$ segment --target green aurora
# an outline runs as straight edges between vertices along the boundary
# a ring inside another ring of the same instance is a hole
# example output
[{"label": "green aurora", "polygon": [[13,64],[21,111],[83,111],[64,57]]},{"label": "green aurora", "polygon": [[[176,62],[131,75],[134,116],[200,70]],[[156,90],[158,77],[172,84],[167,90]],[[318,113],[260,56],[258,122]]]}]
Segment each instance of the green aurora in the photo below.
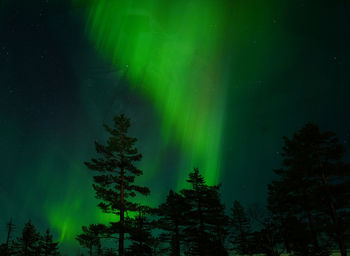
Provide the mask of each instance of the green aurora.
[{"label": "green aurora", "polygon": [[[258,25],[263,29],[271,24],[271,19],[265,19],[271,10],[262,4],[253,7],[240,2],[207,0],[177,1],[150,0],[134,1],[106,0],[93,0],[88,3],[84,2],[86,25],[86,33],[95,46],[98,52],[118,70],[122,70],[122,78],[126,80],[131,90],[143,97],[150,103],[160,120],[160,138],[157,143],[158,152],[164,152],[169,145],[178,147],[180,153],[176,182],[177,189],[183,188],[189,170],[194,167],[200,168],[209,184],[217,184],[220,180],[220,173],[222,169],[222,155],[223,133],[227,103],[228,88],[235,76],[232,70],[237,63],[233,60],[235,50],[240,49],[245,42],[250,27]],[[72,239],[77,231],[69,230],[77,221],[74,216],[68,213],[73,209],[79,210],[81,197],[72,200],[69,196],[64,205],[51,207],[48,214],[51,225],[60,230],[61,238]],[[162,172],[161,168],[163,159],[149,157],[141,162],[141,166],[148,178],[157,176],[157,172]],[[110,217],[96,212],[95,219],[108,221]],[[268,38],[261,53],[266,54],[271,51]],[[74,1],[73,5],[81,6],[82,1]],[[238,87],[234,93],[240,94]],[[71,196],[72,191],[66,193]],[[247,18],[254,17],[253,21]],[[153,205],[158,203],[155,199]]]},{"label": "green aurora", "polygon": [[[125,77],[134,91],[147,98],[161,119],[161,135],[162,147],[166,147],[170,143],[178,144],[186,159],[181,169],[188,170],[189,166],[201,165],[208,182],[212,184],[218,182],[220,174],[220,151],[226,99],[227,76],[220,72],[223,68],[221,63],[223,32],[226,20],[224,6],[214,1],[136,1],[100,0],[91,2],[88,11],[87,33],[99,51],[119,69],[125,69]],[[186,173],[179,173],[178,189],[183,186]],[[144,168],[156,170],[158,165],[156,161]]]},{"label": "green aurora", "polygon": [[[226,6],[213,1],[120,1],[100,0],[91,2],[87,9],[87,33],[100,53],[115,66],[116,70],[124,70],[124,77],[132,89],[147,99],[161,119],[161,143],[160,147],[162,151],[170,144],[174,144],[180,148],[182,156],[179,167],[177,187],[179,189],[184,186],[188,170],[195,166],[200,166],[203,171],[208,183],[213,184],[219,182],[221,161],[220,154],[226,101],[225,97],[228,78],[222,71],[225,67],[220,62],[224,54],[223,49],[224,31],[227,20],[225,10]],[[142,169],[147,170],[147,175],[155,175],[160,165],[157,161],[163,161],[159,158],[143,162]],[[49,217],[51,224],[58,227],[61,223],[62,218],[55,216],[57,209],[53,209]],[[75,202],[67,202],[67,208],[74,207],[79,208],[79,199]],[[63,240],[67,232],[67,227],[72,225],[64,224],[61,232]]]},{"label": "green aurora", "polygon": [[[124,76],[132,90],[146,98],[151,104],[161,120],[161,147],[165,148],[170,144],[178,145],[183,155],[179,169],[185,171],[178,173],[178,183],[177,188],[183,188],[188,169],[192,166],[200,166],[209,184],[216,184],[220,179],[222,138],[225,116],[228,88],[234,78],[232,72],[232,62],[229,50],[239,49],[241,43],[246,40],[242,37],[240,29],[246,30],[253,23],[262,21],[261,12],[263,5],[254,7],[254,12],[238,1],[217,1],[213,0],[171,1],[153,0],[131,1],[109,0],[91,0],[88,6],[86,31],[99,52],[114,65],[116,69],[124,71]],[[159,159],[143,167],[148,170],[157,170]],[[248,21],[245,15],[254,16],[254,20]],[[265,55],[270,50],[267,45],[263,51]],[[75,5],[81,4],[81,0],[74,0]],[[271,23],[267,18],[264,23]],[[263,22],[260,26],[265,27]]]},{"label": "green aurora", "polygon": [[[140,167],[145,173],[138,181],[151,187],[151,197],[139,199],[155,206],[162,201],[169,188],[180,189],[184,187],[187,174],[194,167],[199,167],[210,184],[222,183],[223,198],[227,204],[238,198],[245,203],[261,203],[265,199],[266,185],[272,178],[272,169],[278,167],[280,159],[278,155],[283,135],[289,135],[308,121],[318,122],[325,129],[336,130],[342,138],[348,137],[350,123],[342,112],[348,105],[349,85],[350,78],[346,75],[349,68],[349,36],[344,22],[347,6],[329,1],[293,1],[227,0],[146,0],[132,1],[110,0],[75,0],[65,5],[51,0],[45,20],[39,20],[37,13],[42,5],[26,2],[20,9],[21,1],[0,2],[0,27],[5,35],[0,46],[0,76],[2,84],[0,111],[4,176],[0,184],[2,205],[9,205],[0,216],[4,224],[13,215],[22,223],[29,217],[43,230],[48,226],[52,228],[66,249],[75,248],[77,244],[74,238],[83,225],[111,221],[113,217],[102,213],[97,207],[91,185],[93,175],[82,163],[94,156],[93,140],[106,140],[102,124],[111,122],[113,115],[124,112],[132,118],[131,134],[139,139],[138,146],[143,156]],[[38,32],[30,32],[37,27],[30,24],[38,24],[44,28]],[[10,7],[21,15],[5,11]],[[12,32],[12,21],[19,34]]]}]

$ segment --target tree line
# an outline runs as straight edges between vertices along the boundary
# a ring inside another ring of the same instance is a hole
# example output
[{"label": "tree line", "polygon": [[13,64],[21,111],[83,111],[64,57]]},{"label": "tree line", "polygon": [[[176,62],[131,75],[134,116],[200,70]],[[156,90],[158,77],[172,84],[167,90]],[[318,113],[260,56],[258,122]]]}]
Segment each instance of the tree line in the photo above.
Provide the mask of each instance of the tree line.
[{"label": "tree line", "polygon": [[[88,168],[95,172],[93,188],[100,202],[98,206],[103,212],[116,215],[118,220],[107,225],[95,224],[82,227],[82,232],[77,238],[80,244],[88,249],[89,255],[108,255],[129,256],[136,255],[205,256],[214,255],[225,256],[232,252],[242,255],[264,254],[270,256],[278,256],[284,253],[307,256],[322,255],[330,255],[332,249],[338,250],[342,256],[346,256],[349,242],[350,212],[350,164],[342,162],[346,149],[333,132],[321,132],[317,125],[308,123],[290,138],[284,137],[284,146],[281,154],[283,158],[282,167],[275,170],[276,178],[268,187],[268,197],[266,209],[259,207],[244,208],[240,202],[234,201],[228,215],[220,195],[220,185],[209,186],[197,167],[187,177],[188,188],[176,192],[170,189],[165,201],[155,208],[140,203],[134,198],[138,195],[148,196],[151,189],[136,184],[136,178],[144,173],[134,165],[142,158],[135,145],[137,139],[129,136],[130,119],[123,115],[114,117],[114,127],[103,125],[110,136],[105,145],[95,141],[96,152],[100,156],[85,163]],[[103,248],[103,239],[112,239],[114,245],[107,249]]]},{"label": "tree line", "polygon": [[14,223],[10,220],[6,226],[6,241],[0,245],[0,255],[7,256],[13,255],[18,256],[59,256],[60,254],[58,246],[58,242],[53,241],[53,236],[48,228],[45,233],[41,234],[30,220],[25,224],[20,235],[16,238],[12,238],[14,232],[16,227]]},{"label": "tree line", "polygon": [[[187,177],[187,187],[179,191],[170,190],[164,201],[155,208],[142,203],[142,196],[150,196],[150,189],[137,183],[137,178],[144,173],[136,166],[142,157],[136,146],[137,139],[129,136],[130,119],[123,115],[115,116],[113,127],[103,125],[110,136],[104,144],[95,141],[96,157],[84,164],[95,173],[93,184],[95,196],[99,201],[98,207],[105,213],[115,215],[117,220],[106,224],[96,223],[83,226],[81,232],[76,239],[90,256],[227,256],[233,253],[237,255],[246,255],[263,254],[269,256],[279,256],[283,253],[298,256],[329,256],[333,250],[339,251],[342,256],[347,256],[350,239],[350,165],[344,162],[345,146],[339,141],[334,132],[321,132],[317,125],[309,123],[290,137],[284,137],[284,145],[281,152],[283,160],[279,169],[274,170],[275,178],[268,186],[268,193],[266,207],[258,206],[245,207],[235,199],[228,211],[221,199],[220,184],[209,186],[198,168],[194,168]],[[23,230],[30,230],[30,237],[23,235],[10,245],[8,241],[1,246],[1,255],[58,255],[58,244],[53,241],[49,231],[46,235],[51,244],[51,254],[45,254],[44,237],[39,235],[29,221]],[[31,245],[24,250],[24,244]]]}]

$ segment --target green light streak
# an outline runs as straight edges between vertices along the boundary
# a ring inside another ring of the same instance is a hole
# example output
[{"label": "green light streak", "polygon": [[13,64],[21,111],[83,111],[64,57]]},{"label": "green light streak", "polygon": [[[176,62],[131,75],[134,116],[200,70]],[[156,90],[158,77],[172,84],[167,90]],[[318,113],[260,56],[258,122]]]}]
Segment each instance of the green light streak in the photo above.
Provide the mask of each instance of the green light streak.
[{"label": "green light streak", "polygon": [[144,0],[138,1],[100,0],[89,2],[87,32],[99,51],[114,64],[116,68],[125,70],[127,79],[132,89],[145,96],[153,105],[162,121],[162,140],[165,148],[170,143],[179,146],[183,155],[183,159],[179,176],[178,187],[182,187],[188,171],[198,165],[204,173],[208,183],[212,184],[218,182],[220,170],[220,153],[221,137],[224,121],[226,86],[220,68],[219,62],[222,54],[220,41],[223,33],[225,6],[211,0],[175,1]]},{"label": "green light streak", "polygon": [[[91,41],[101,55],[114,65],[115,70],[121,71],[128,82],[130,90],[142,96],[152,104],[161,122],[161,132],[155,142],[148,141],[152,148],[151,153],[145,154],[140,167],[146,174],[137,181],[147,183],[157,172],[166,171],[159,168],[167,155],[167,148],[178,148],[181,154],[178,166],[176,189],[183,188],[189,171],[194,167],[199,167],[209,184],[215,184],[219,181],[222,163],[222,144],[225,139],[238,137],[236,131],[231,130],[222,137],[225,121],[235,122],[244,120],[246,102],[242,95],[250,90],[240,85],[250,85],[270,74],[268,66],[271,52],[277,49],[270,45],[270,41],[281,41],[272,38],[278,36],[267,30],[272,24],[271,8],[265,3],[256,1],[252,4],[245,1],[191,0],[144,0],[132,1],[110,0],[72,0],[76,6],[84,6],[87,11],[86,31]],[[76,173],[67,179],[66,190],[60,205],[48,203],[46,212],[51,225],[61,232],[61,241],[72,242],[81,229],[82,225],[112,221],[113,217],[103,214],[97,207],[91,186],[85,186],[77,194],[75,181],[86,176],[87,170],[82,165],[91,151],[92,144],[84,136],[81,148],[85,149],[76,156],[72,154],[71,159],[80,159],[68,173]],[[90,100],[92,96],[81,85],[82,99],[95,123],[109,122],[102,118],[97,105],[92,108]],[[156,206],[160,197],[153,194],[147,204]],[[242,144],[232,145],[236,153],[241,150]],[[228,94],[231,108],[228,116],[226,112]],[[284,63],[286,59],[284,55],[279,63]],[[258,40],[258,47],[253,43]],[[136,127],[139,132],[143,127]]]}]

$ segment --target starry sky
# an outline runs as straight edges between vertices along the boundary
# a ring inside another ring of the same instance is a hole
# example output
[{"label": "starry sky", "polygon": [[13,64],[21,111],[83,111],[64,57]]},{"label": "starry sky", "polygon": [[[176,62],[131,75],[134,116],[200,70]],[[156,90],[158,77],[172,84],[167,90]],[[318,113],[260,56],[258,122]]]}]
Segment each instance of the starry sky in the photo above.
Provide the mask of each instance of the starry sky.
[{"label": "starry sky", "polygon": [[132,119],[131,134],[139,139],[137,146],[143,155],[140,167],[145,173],[137,181],[151,188],[151,196],[143,201],[154,206],[161,202],[170,188],[178,190],[185,186],[185,179],[192,167],[199,167],[209,184],[222,183],[222,198],[228,206],[236,199],[246,205],[263,204],[266,197],[266,185],[274,178],[272,170],[279,167],[282,136],[289,136],[309,121],[319,124],[322,130],[334,130],[346,145],[350,135],[349,102],[350,62],[350,2],[345,0],[288,0],[284,1],[236,0],[179,0],[175,1],[151,0],[134,1],[106,0],[31,0],[0,0],[0,139],[1,161],[0,200],[2,207],[0,214],[0,240],[4,240],[5,223],[12,217],[19,227],[30,218],[41,230],[50,227],[65,249],[77,247],[74,237],[83,225],[108,221],[112,218],[103,214],[97,209],[91,185],[93,174],[82,163],[95,156],[93,142],[97,140],[103,142],[107,136],[102,127],[103,123],[110,124],[114,115],[124,113]]}]

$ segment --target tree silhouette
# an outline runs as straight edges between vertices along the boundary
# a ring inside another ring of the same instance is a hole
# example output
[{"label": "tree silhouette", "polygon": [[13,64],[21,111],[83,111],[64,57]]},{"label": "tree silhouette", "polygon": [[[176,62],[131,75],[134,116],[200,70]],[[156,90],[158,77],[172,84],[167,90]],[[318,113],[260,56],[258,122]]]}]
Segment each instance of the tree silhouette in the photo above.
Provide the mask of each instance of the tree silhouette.
[{"label": "tree silhouette", "polygon": [[6,242],[0,245],[0,255],[8,256],[9,255],[13,255],[13,241],[11,238],[13,233],[15,229],[15,226],[11,218],[10,221],[6,224],[7,234],[6,238]]},{"label": "tree silhouette", "polygon": [[165,202],[160,205],[157,212],[159,218],[157,222],[157,227],[163,231],[160,236],[162,240],[170,244],[170,256],[181,256],[181,244],[183,240],[183,228],[185,224],[184,215],[186,208],[187,210],[186,202],[183,197],[179,194],[170,190]]},{"label": "tree silhouette", "polygon": [[58,247],[58,242],[53,242],[53,237],[48,228],[45,234],[43,238],[42,236],[42,255],[45,256],[56,256],[60,255]]},{"label": "tree silhouette", "polygon": [[87,248],[89,252],[89,255],[92,256],[93,254],[93,249],[96,248],[98,252],[98,255],[101,255],[101,249],[100,236],[98,236],[102,233],[100,225],[91,224],[88,227],[84,226],[82,228],[83,233],[79,234],[76,238],[76,239],[82,247]]},{"label": "tree silhouette", "polygon": [[23,228],[21,236],[17,239],[14,246],[15,248],[15,254],[17,255],[30,256],[35,256],[40,255],[41,251],[40,240],[40,235],[31,221],[28,221]]},{"label": "tree silhouette", "polygon": [[232,207],[231,212],[231,217],[230,221],[231,227],[231,240],[232,248],[236,253],[241,254],[247,254],[252,255],[253,251],[252,233],[251,228],[250,221],[243,207],[239,202],[235,200]]},{"label": "tree silhouette", "polygon": [[134,163],[141,160],[142,156],[135,146],[137,139],[128,136],[128,130],[130,126],[130,119],[122,115],[114,117],[114,128],[104,125],[105,130],[111,135],[105,145],[95,142],[95,146],[97,153],[102,156],[99,158],[92,158],[90,162],[85,162],[86,166],[91,170],[99,172],[99,175],[94,176],[94,182],[93,187],[96,193],[96,197],[101,200],[99,207],[106,213],[116,214],[119,218],[118,222],[111,225],[110,232],[119,234],[119,249],[118,247],[119,256],[124,256],[124,240],[125,234],[128,228],[125,222],[125,213],[128,211],[136,212],[138,205],[129,199],[135,197],[137,193],[147,196],[150,192],[148,188],[139,186],[135,184],[135,177],[142,175],[144,173],[136,167]]},{"label": "tree silhouette", "polygon": [[152,256],[152,251],[153,237],[151,232],[152,228],[152,223],[148,220],[147,215],[152,211],[149,207],[138,207],[138,214],[132,219],[128,219],[131,223],[130,238],[131,244],[128,249],[126,255],[131,256]]},{"label": "tree silhouette", "polygon": [[[280,180],[272,183],[269,187],[269,205],[274,214],[278,214],[284,219],[294,216],[298,218],[299,224],[306,223],[310,241],[313,245],[309,251],[309,255],[328,254],[327,249],[322,249],[320,244],[321,232],[326,233],[337,243],[342,256],[347,256],[345,241],[346,219],[348,219],[348,211],[350,204],[350,169],[348,165],[344,164],[341,160],[345,152],[344,146],[338,142],[337,138],[333,132],[320,132],[318,126],[310,123],[308,123],[299,131],[295,133],[291,139],[284,137],[285,144],[282,155],[284,157],[283,164],[283,168],[275,171],[280,177]],[[289,202],[289,208],[286,206]]]},{"label": "tree silhouette", "polygon": [[186,221],[184,230],[186,247],[186,255],[196,256],[215,255],[227,255],[227,252],[224,246],[226,238],[227,218],[224,212],[224,207],[220,201],[219,192],[219,186],[209,186],[205,184],[204,177],[200,174],[198,169],[196,167],[193,172],[190,173],[187,182],[191,185],[191,189],[184,189],[180,192],[183,195],[188,206],[184,214]]}]

